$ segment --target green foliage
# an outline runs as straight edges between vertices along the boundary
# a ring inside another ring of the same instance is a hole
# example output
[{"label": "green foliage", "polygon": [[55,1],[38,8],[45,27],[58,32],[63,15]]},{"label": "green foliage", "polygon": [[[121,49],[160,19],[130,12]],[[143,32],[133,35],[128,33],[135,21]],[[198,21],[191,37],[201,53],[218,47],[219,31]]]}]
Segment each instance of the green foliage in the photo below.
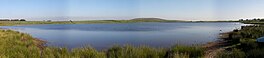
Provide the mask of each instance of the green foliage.
[{"label": "green foliage", "polygon": [[14,58],[18,58],[16,57],[20,56],[20,58],[35,58],[40,56],[40,48],[37,47],[38,44],[40,44],[40,43],[36,43],[34,39],[35,38],[29,37],[28,36],[30,35],[26,34],[25,34],[9,30],[0,30],[0,52],[1,50],[0,54],[0,57]]},{"label": "green foliage", "polygon": [[109,49],[108,49],[107,53],[107,57],[110,58],[163,58],[165,55],[165,50],[163,49],[159,49],[151,48],[146,46],[134,47],[128,45],[123,47],[117,46],[115,46]]},{"label": "green foliage", "polygon": [[247,38],[256,39],[260,37],[264,36],[264,26],[260,26],[262,25],[258,26],[243,26],[241,30],[240,31],[240,32],[243,37],[243,38]]},{"label": "green foliage", "polygon": [[204,53],[205,50],[204,49],[200,47],[190,46],[180,46],[178,45],[174,47],[171,49],[172,50],[167,53],[170,55],[174,55],[178,54],[189,55],[188,57],[192,57],[197,58],[204,56],[205,52]]},{"label": "green foliage", "polygon": [[[220,58],[247,58],[245,57],[250,58],[263,58],[264,52],[263,54],[264,50],[263,47],[260,45],[263,45],[263,43],[257,43],[256,39],[264,36],[264,26],[260,25],[251,25],[249,26],[242,26],[241,30],[231,32],[231,34],[229,34],[229,41],[230,39],[232,40],[227,42],[227,43],[231,43],[231,45],[235,46],[231,48],[238,48],[236,49],[231,50],[229,51],[225,51],[220,53],[219,52],[217,57]],[[247,53],[244,53],[245,52]]]},{"label": "green foliage", "polygon": [[229,42],[233,44],[235,44],[239,43],[241,38],[242,38],[242,34],[241,36],[240,32],[231,32],[229,35],[229,39],[230,41]]},{"label": "green foliage", "polygon": [[239,48],[243,50],[243,51],[247,51],[251,49],[254,49],[258,47],[258,44],[257,44],[255,39],[241,39],[240,41],[241,45],[240,43]]},{"label": "green foliage", "polygon": [[239,21],[246,24],[264,24],[264,19],[262,18],[263,19],[259,18],[256,18],[252,19],[247,19],[243,20],[245,19],[240,19]]},{"label": "green foliage", "polygon": [[242,51],[238,49],[234,49],[231,51],[225,51],[218,53],[218,55],[214,58],[245,58],[246,56],[246,54]]},{"label": "green foliage", "polygon": [[76,48],[72,50],[72,55],[71,56],[79,58],[106,58],[106,54],[104,52],[100,52],[98,51],[93,48],[89,47],[84,47],[86,48]]},{"label": "green foliage", "polygon": [[264,48],[260,48],[262,49],[254,49],[247,52],[247,57],[250,58],[264,58],[264,54],[263,51],[264,53]]}]

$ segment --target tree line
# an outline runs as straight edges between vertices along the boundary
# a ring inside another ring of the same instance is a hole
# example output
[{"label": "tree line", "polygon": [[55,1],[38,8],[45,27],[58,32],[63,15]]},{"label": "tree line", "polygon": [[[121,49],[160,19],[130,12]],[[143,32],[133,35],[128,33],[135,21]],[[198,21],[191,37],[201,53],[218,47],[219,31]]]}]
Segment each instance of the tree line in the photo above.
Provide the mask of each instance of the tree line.
[{"label": "tree line", "polygon": [[264,18],[255,18],[251,19],[239,19],[239,21],[257,21],[264,22]]},{"label": "tree line", "polygon": [[26,21],[26,19],[0,19],[0,21]]}]

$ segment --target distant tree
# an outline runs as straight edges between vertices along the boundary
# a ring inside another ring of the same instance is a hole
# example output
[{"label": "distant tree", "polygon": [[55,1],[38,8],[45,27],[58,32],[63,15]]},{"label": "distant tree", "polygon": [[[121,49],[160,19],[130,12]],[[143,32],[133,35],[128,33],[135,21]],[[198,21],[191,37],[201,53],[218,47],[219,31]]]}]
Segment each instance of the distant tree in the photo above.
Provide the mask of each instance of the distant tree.
[{"label": "distant tree", "polygon": [[19,21],[19,19],[11,19],[11,21]]},{"label": "distant tree", "polygon": [[243,19],[239,19],[239,21],[243,21]]},{"label": "distant tree", "polygon": [[20,21],[27,21],[24,19],[20,19]]},{"label": "distant tree", "polygon": [[47,22],[52,22],[52,20],[47,20]]},{"label": "distant tree", "polygon": [[262,19],[259,18],[256,20],[260,21]]},{"label": "distant tree", "polygon": [[246,19],[246,21],[249,21],[249,19]]},{"label": "distant tree", "polygon": [[8,19],[0,19],[0,21],[11,21]]},{"label": "distant tree", "polygon": [[264,19],[259,20],[263,22],[264,22]]}]

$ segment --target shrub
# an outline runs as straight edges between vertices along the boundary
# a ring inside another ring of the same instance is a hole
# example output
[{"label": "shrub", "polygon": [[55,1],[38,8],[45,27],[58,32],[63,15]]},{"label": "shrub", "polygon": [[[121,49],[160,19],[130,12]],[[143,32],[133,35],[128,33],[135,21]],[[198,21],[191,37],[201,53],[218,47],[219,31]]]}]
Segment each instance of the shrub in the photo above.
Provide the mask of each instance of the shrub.
[{"label": "shrub", "polygon": [[242,51],[238,49],[234,49],[231,51],[224,51],[216,54],[218,55],[214,58],[245,58],[246,56],[246,54]]},{"label": "shrub", "polygon": [[257,48],[258,46],[258,44],[257,44],[255,39],[241,39],[240,41],[241,45],[238,47],[240,48],[244,51],[248,51],[248,50]]},{"label": "shrub", "polygon": [[264,53],[264,48],[260,49],[254,49],[247,52],[247,57],[250,58],[264,58],[264,54],[263,51]]}]

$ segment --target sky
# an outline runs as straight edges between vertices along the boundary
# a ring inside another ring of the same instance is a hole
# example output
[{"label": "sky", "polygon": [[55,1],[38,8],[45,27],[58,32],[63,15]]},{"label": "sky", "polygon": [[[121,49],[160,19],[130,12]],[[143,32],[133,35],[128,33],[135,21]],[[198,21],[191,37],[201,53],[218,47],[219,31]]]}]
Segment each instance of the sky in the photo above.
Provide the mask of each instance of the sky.
[{"label": "sky", "polygon": [[47,19],[56,20],[65,20],[69,19],[74,20],[89,20],[104,19],[106,20],[111,19],[115,19],[119,20],[121,19],[144,18],[160,18],[172,20],[231,20],[243,18],[260,18],[264,17],[264,0],[0,0],[0,18],[25,18],[29,20],[43,20]]}]

